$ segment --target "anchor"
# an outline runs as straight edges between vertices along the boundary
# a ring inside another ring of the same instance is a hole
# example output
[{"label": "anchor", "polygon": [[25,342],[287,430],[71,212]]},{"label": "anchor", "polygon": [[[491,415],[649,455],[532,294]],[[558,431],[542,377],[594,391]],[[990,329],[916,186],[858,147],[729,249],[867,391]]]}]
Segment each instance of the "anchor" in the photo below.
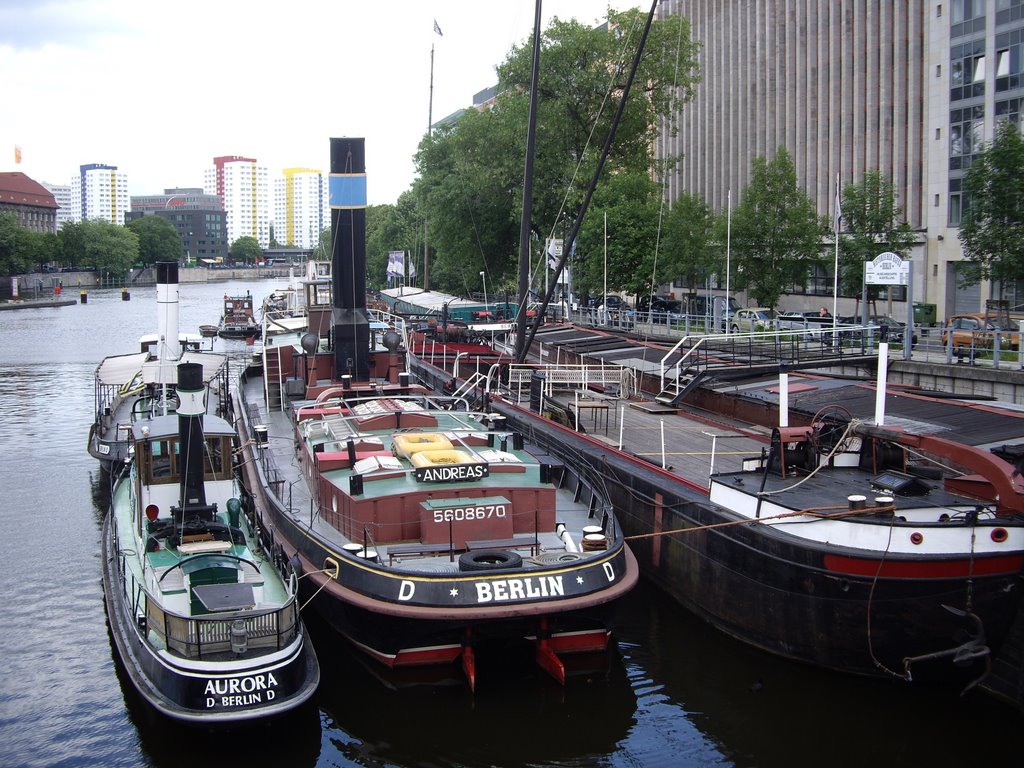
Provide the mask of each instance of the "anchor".
[{"label": "anchor", "polygon": [[953,663],[959,666],[966,666],[980,659],[985,659],[985,668],[981,675],[971,682],[959,694],[963,696],[985,679],[991,673],[991,649],[987,646],[984,627],[980,618],[972,612],[963,610],[944,604],[942,607],[954,615],[970,619],[974,625],[974,632],[969,634],[968,639],[959,645],[945,650],[909,657],[903,659],[905,676],[908,681],[912,680],[911,671],[912,664],[922,661],[926,661],[952,657]]}]

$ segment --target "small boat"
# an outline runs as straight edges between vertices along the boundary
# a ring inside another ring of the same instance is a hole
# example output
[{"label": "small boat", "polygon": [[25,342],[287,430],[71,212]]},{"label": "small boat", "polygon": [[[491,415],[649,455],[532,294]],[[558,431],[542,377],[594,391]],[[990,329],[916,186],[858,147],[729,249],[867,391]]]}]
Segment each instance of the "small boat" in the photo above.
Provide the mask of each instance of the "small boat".
[{"label": "small boat", "polygon": [[205,324],[200,326],[200,335],[204,338],[213,338],[218,336],[219,325]]},{"label": "small boat", "polygon": [[113,486],[109,511],[103,525],[103,584],[109,624],[116,650],[135,688],[146,701],[169,718],[190,723],[217,726],[280,715],[310,699],[319,681],[319,665],[300,618],[296,575],[291,564],[272,543],[272,534],[254,527],[251,502],[241,492],[233,466],[234,427],[228,421],[206,413],[201,365],[181,362],[178,366],[177,414],[137,421],[132,428],[133,455]]},{"label": "small boat", "polygon": [[[470,688],[476,687],[477,652],[496,639],[499,664],[502,644],[512,639],[533,644],[537,664],[559,681],[565,682],[563,654],[604,650],[610,638],[605,610],[635,585],[639,571],[607,502],[600,473],[580,470],[539,450],[492,413],[468,411],[464,399],[437,396],[410,382],[406,367],[405,327],[400,318],[366,310],[364,241],[350,233],[362,231],[365,208],[351,203],[362,175],[363,139],[331,139],[332,181],[354,184],[342,191],[347,207],[333,212],[333,277],[343,289],[331,294],[318,280],[307,280],[307,327],[300,333],[270,336],[264,345],[262,366],[246,368],[236,389],[244,469],[261,529],[274,531],[287,559],[297,563],[312,606],[339,632],[386,668],[460,663]],[[335,168],[336,158],[347,158],[351,165]]]},{"label": "small boat", "polygon": [[[204,380],[208,388],[208,403],[212,412],[224,415],[229,401],[227,356],[203,351],[201,336],[178,332],[179,291],[177,262],[157,263],[157,332],[141,335],[137,352],[105,357],[94,373],[94,417],[89,431],[87,448],[105,470],[115,470],[128,459],[132,426],[136,421],[173,413],[176,407],[175,391],[178,362],[195,362],[202,366]],[[179,339],[177,345],[167,340]]]},{"label": "small boat", "polygon": [[253,297],[248,291],[245,295],[235,296],[225,295],[222,315],[218,327],[217,333],[221,338],[230,339],[251,339],[260,335],[260,326],[254,315]]}]

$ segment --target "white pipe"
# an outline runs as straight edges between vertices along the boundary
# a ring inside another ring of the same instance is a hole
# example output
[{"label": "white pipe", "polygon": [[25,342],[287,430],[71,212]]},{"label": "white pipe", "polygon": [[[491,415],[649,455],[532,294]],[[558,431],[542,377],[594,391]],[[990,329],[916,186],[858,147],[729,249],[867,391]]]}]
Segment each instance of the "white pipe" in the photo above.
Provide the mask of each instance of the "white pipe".
[{"label": "white pipe", "polygon": [[619,434],[618,449],[621,450],[623,449],[623,440],[624,418],[624,406],[620,406],[619,423]]},{"label": "white pipe", "polygon": [[877,368],[875,412],[875,422],[876,426],[882,426],[884,425],[888,351],[888,342],[880,342],[878,346],[878,354],[879,356]]},{"label": "white pipe", "polygon": [[665,444],[665,439],[664,420],[660,421],[661,442],[662,464],[662,468],[665,469],[667,465],[666,461]]},{"label": "white pipe", "polygon": [[789,427],[789,390],[788,373],[780,372],[779,377],[779,427]]},{"label": "white pipe", "polygon": [[564,543],[567,552],[579,552],[578,548],[572,539],[571,535],[568,531],[563,523],[558,523],[556,526],[556,533]]}]

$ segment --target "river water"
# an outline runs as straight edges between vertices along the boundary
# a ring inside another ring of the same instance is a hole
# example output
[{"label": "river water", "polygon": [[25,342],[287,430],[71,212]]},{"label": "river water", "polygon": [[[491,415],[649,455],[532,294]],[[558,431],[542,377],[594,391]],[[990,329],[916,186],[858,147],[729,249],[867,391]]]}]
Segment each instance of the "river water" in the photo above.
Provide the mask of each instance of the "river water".
[{"label": "river water", "polygon": [[[103,356],[134,351],[139,336],[156,330],[155,287],[133,289],[129,302],[116,290],[92,290],[85,305],[0,313],[0,587],[7,608],[0,626],[0,766],[488,766],[959,766],[1015,766],[1024,764],[1024,723],[1019,712],[984,695],[849,678],[776,659],[721,636],[644,582],[621,606],[614,617],[615,648],[576,670],[564,690],[535,668],[527,652],[492,663],[481,657],[476,695],[469,693],[455,668],[443,679],[387,678],[313,617],[307,620],[322,664],[323,680],[313,703],[283,721],[227,734],[208,734],[176,726],[158,717],[138,700],[115,660],[106,625],[100,579],[100,527],[107,499],[98,466],[85,451],[93,404],[92,374]],[[180,330],[197,333],[200,324],[217,322],[223,294],[251,291],[258,304],[277,285],[276,281],[180,286]],[[216,340],[215,348],[243,358],[250,353],[242,342]]]}]

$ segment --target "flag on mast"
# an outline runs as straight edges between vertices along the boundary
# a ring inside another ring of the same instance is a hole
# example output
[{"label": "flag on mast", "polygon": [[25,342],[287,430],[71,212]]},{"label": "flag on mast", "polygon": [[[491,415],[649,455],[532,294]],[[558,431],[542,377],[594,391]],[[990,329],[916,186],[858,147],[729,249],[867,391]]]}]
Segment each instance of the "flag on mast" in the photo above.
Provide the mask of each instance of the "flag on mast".
[{"label": "flag on mast", "polygon": [[411,280],[417,276],[415,265],[411,253],[408,260],[408,276],[410,280]]},{"label": "flag on mast", "polygon": [[441,29],[438,24],[438,23],[435,18],[434,21],[434,32],[440,36],[444,36]]},{"label": "flag on mast", "polygon": [[14,160],[15,164],[21,164],[22,160],[22,150],[20,146],[16,145],[14,147]]}]

